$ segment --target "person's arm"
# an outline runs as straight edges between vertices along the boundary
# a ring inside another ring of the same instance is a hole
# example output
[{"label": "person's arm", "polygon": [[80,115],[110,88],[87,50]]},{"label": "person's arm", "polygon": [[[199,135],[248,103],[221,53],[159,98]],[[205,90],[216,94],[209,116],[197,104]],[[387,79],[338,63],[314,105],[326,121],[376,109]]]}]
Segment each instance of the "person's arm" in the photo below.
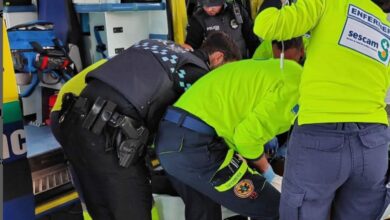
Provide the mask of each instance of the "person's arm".
[{"label": "person's arm", "polygon": [[252,57],[252,58],[257,59],[267,59],[272,58],[274,57],[272,45],[272,41],[268,40],[266,40],[261,43],[255,51]]},{"label": "person's arm", "polygon": [[256,160],[251,160],[249,161],[252,166],[256,168],[261,173],[263,173],[267,171],[267,170],[270,166],[270,165],[265,155],[262,156]]},{"label": "person's arm", "polygon": [[[267,94],[263,96],[253,111],[248,114],[242,121],[241,123],[236,126],[233,136],[233,143],[235,146],[237,151],[245,158],[251,160],[256,160],[262,156],[264,152],[264,144],[277,135],[288,130],[296,116],[296,108],[298,100],[298,82],[296,84],[288,84],[282,80],[268,79],[266,80],[276,80],[267,90]],[[275,73],[274,75],[270,74],[265,77],[277,77],[281,79],[280,73]]]},{"label": "person's arm", "polygon": [[267,158],[263,155],[263,156],[256,160],[249,161],[253,168],[254,166],[262,175],[266,180],[268,182],[276,189],[280,192],[281,192],[282,181],[282,177],[276,174],[275,173],[272,167],[268,162]]},{"label": "person's arm", "polygon": [[240,7],[241,13],[243,20],[242,28],[242,32],[247,48],[249,52],[249,57],[253,57],[252,56],[257,48],[259,46],[260,42],[257,36],[254,34],[253,29],[253,22],[246,10],[242,7]]},{"label": "person's arm", "polygon": [[194,49],[199,49],[204,39],[204,33],[205,31],[202,26],[196,18],[194,17],[195,15],[191,17],[188,23],[187,30],[187,34],[186,38],[185,43],[189,45]]},{"label": "person's arm", "polygon": [[254,31],[256,35],[265,40],[286,40],[303,35],[315,27],[319,21],[324,11],[325,7],[325,0],[298,0],[297,2],[290,5],[286,6],[279,10],[277,8],[273,7],[268,8],[261,12],[256,18],[254,27]]}]

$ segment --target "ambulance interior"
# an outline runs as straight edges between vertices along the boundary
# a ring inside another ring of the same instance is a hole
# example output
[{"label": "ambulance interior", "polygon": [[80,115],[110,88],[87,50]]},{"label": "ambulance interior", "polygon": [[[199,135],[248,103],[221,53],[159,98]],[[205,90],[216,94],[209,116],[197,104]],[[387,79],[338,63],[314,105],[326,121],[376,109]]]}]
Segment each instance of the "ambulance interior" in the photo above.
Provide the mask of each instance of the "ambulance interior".
[{"label": "ambulance interior", "polygon": [[[42,80],[33,72],[23,72],[23,58],[18,59],[17,52],[23,50],[15,47],[15,33],[30,24],[38,28],[47,28],[61,41],[66,52],[65,59],[69,58],[72,62],[71,69],[76,73],[104,58],[115,56],[133,44],[144,39],[153,39],[172,40],[178,43],[184,43],[186,22],[197,6],[195,0],[52,0],[4,0],[2,11],[3,23],[3,63],[5,70],[3,81],[4,89],[3,116],[3,148],[2,159],[4,167],[4,216],[6,220],[31,219],[47,220],[76,219],[91,219],[86,210],[73,184],[72,171],[60,146],[50,130],[50,111],[53,107],[59,91],[67,79],[55,75],[47,76]],[[167,179],[159,175],[158,161],[154,161],[157,185],[153,195],[154,200],[153,219],[168,220],[184,220],[184,204],[171,188],[165,187]],[[240,0],[242,5],[254,16],[264,0]],[[247,219],[223,207],[222,211],[223,219],[230,220]],[[389,209],[382,218],[390,215]],[[390,103],[390,97],[386,102]],[[7,47],[10,52],[6,52]]]}]

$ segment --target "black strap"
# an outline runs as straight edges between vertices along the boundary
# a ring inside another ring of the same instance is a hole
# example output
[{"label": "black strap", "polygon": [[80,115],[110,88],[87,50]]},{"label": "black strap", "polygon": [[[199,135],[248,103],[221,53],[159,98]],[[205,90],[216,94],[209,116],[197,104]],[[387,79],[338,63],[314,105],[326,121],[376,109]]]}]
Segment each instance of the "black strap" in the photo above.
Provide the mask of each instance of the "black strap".
[{"label": "black strap", "polygon": [[240,8],[238,4],[238,2],[237,4],[234,0],[232,6],[232,7],[234,15],[236,20],[239,25],[243,24],[243,20]]},{"label": "black strap", "polygon": [[111,118],[111,117],[114,113],[115,110],[117,106],[116,104],[110,101],[107,101],[107,103],[104,107],[100,114],[99,118],[96,121],[92,128],[92,132],[96,134],[100,134],[107,123]]},{"label": "black strap", "polygon": [[90,130],[95,122],[99,115],[99,114],[105,105],[107,101],[103,99],[100,97],[98,97],[95,101],[92,107],[87,116],[83,122],[82,127],[88,129],[86,130]]}]

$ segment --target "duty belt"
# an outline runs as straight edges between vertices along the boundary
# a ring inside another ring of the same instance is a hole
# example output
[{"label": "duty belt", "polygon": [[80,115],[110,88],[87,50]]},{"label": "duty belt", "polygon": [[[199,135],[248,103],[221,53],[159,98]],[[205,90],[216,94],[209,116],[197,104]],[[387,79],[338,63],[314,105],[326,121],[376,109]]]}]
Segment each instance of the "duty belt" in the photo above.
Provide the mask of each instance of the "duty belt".
[{"label": "duty belt", "polygon": [[[62,112],[58,123],[64,122],[70,113],[77,114],[82,122],[82,127],[97,135],[106,134],[106,143],[105,150],[108,151],[113,150],[115,145],[119,160],[119,165],[123,167],[127,167],[131,164],[134,164],[143,153],[148,140],[149,132],[147,128],[143,126],[137,126],[137,121],[125,115],[115,111],[117,104],[98,96],[90,108],[91,101],[87,98],[74,96],[72,93],[64,94]],[[106,128],[110,128],[113,132],[108,132]]]},{"label": "duty belt", "polygon": [[172,122],[178,125],[189,129],[200,133],[211,135],[216,135],[214,128],[213,128],[202,121],[181,110],[170,107],[165,114],[164,119],[164,120]]}]

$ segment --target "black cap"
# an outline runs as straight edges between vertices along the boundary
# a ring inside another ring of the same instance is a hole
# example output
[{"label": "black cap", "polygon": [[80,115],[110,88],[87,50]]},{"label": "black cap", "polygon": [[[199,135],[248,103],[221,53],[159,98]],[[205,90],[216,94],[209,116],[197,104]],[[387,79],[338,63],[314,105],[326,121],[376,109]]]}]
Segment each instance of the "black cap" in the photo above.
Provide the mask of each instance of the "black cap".
[{"label": "black cap", "polygon": [[216,6],[220,6],[224,4],[225,2],[225,0],[199,0],[199,1],[202,6],[211,7]]}]

